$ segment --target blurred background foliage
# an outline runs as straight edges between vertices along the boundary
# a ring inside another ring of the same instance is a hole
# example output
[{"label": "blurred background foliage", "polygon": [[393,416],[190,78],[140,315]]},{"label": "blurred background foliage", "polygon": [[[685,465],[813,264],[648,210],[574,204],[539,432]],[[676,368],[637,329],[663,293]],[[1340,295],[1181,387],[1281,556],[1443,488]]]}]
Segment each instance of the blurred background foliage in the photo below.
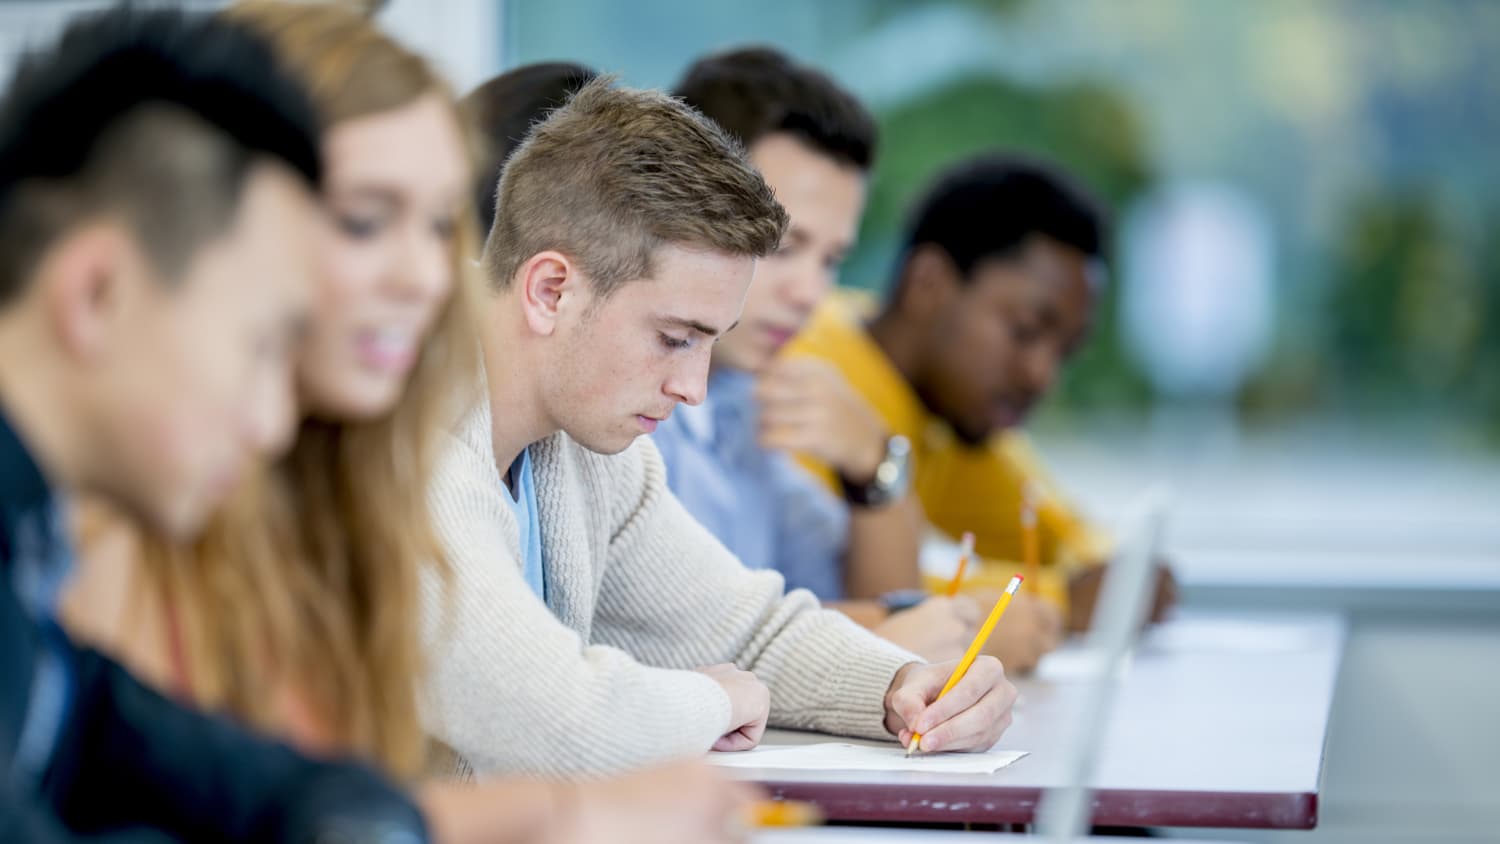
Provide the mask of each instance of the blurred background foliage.
[{"label": "blurred background foliage", "polygon": [[[1500,165],[1500,4],[1480,0],[1347,0],[1234,3],[1175,0],[1040,2],[1033,0],[844,0],[703,4],[682,0],[557,0],[508,3],[503,29],[505,65],[554,58],[581,60],[640,85],[670,86],[689,60],[708,50],[750,42],[772,43],[827,69],[869,103],[883,126],[882,146],[859,247],[845,268],[843,284],[880,289],[887,283],[905,210],[933,174],[960,155],[997,146],[1043,156],[1069,169],[1125,219],[1145,197],[1166,186],[1192,182],[1229,186],[1265,218],[1274,239],[1269,347],[1228,401],[1235,424],[1254,427],[1328,421],[1351,427],[1403,426],[1451,440],[1500,445]],[[1066,425],[1094,415],[1143,416],[1170,404],[1124,341],[1116,315],[1122,290],[1135,281],[1116,273],[1098,317],[1096,334],[1039,421]],[[661,38],[621,38],[620,33],[650,28]]]}]

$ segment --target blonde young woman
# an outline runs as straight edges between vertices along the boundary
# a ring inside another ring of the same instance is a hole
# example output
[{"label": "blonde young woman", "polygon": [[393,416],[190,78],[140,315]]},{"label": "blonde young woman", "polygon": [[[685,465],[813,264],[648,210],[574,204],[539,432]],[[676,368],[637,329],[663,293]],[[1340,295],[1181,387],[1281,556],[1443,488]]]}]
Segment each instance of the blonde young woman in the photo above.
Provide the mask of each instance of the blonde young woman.
[{"label": "blonde young woman", "polygon": [[[477,381],[478,344],[469,317],[468,255],[473,255],[469,159],[462,124],[448,88],[421,58],[396,44],[357,13],[335,6],[252,1],[227,13],[269,34],[291,68],[305,79],[323,113],[328,219],[314,316],[299,356],[299,395],[305,419],[286,457],[244,487],[195,547],[173,548],[86,509],[79,525],[87,555],[64,607],[74,632],[118,653],[135,671],[174,695],[237,717],[310,750],[363,755],[400,779],[415,783],[428,765],[428,743],[419,725],[417,697],[422,666],[419,596],[423,564],[442,570],[443,552],[429,523],[424,494],[437,440]],[[440,840],[700,841],[718,839],[744,792],[693,766],[679,766],[628,779],[573,787],[527,782],[495,782],[476,787],[424,786],[424,803]],[[127,556],[132,565],[91,565],[88,556]]]}]

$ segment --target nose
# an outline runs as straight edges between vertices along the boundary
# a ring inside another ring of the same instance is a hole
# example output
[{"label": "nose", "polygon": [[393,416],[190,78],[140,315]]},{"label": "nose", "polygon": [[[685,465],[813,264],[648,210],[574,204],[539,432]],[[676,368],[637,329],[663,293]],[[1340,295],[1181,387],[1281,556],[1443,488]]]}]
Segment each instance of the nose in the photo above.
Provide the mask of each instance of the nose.
[{"label": "nose", "polygon": [[786,277],[781,287],[783,300],[789,305],[801,312],[808,312],[815,308],[833,285],[833,274],[826,269],[814,255],[797,262]]},{"label": "nose", "polygon": [[452,283],[453,267],[452,245],[436,234],[426,222],[414,222],[406,226],[407,231],[403,241],[401,258],[396,264],[389,278],[392,290],[405,301],[424,303],[446,296]]},{"label": "nose", "polygon": [[683,360],[675,365],[663,387],[663,391],[674,401],[692,406],[700,405],[706,399],[707,379],[711,355],[712,343],[700,343],[701,350]]},{"label": "nose", "polygon": [[1062,358],[1062,350],[1052,343],[1036,343],[1026,356],[1025,372],[1028,385],[1033,393],[1039,395],[1050,389],[1057,376]]}]

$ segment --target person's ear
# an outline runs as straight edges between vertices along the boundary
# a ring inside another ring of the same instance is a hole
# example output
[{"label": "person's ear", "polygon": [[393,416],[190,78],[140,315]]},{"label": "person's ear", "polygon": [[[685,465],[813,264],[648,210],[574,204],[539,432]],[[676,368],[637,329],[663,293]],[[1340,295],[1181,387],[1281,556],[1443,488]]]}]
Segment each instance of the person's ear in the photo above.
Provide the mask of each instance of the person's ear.
[{"label": "person's ear", "polygon": [[959,294],[962,286],[960,273],[950,256],[942,249],[932,244],[922,244],[913,250],[906,263],[901,280],[901,292],[898,304],[901,312],[919,321],[926,321],[950,305]]},{"label": "person's ear", "polygon": [[131,299],[139,293],[140,285],[151,282],[146,277],[146,261],[130,235],[118,225],[95,224],[65,235],[43,258],[39,268],[38,277],[48,322],[64,353],[78,360],[87,361],[97,360],[108,355],[125,313],[135,304]]},{"label": "person's ear", "polygon": [[526,261],[518,271],[514,282],[528,329],[540,336],[551,336],[557,329],[563,315],[576,299],[585,295],[585,281],[576,262],[561,253],[551,250],[538,253]]}]

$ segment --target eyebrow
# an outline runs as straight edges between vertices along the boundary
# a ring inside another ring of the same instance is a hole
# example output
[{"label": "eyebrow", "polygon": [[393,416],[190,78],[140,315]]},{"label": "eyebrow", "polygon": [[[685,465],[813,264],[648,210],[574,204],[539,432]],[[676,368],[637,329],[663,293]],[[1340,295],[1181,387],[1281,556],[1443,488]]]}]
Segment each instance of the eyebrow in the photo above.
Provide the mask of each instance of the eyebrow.
[{"label": "eyebrow", "polygon": [[394,189],[383,186],[366,184],[342,189],[335,188],[330,194],[332,198],[351,200],[374,200],[396,205],[402,204],[403,198],[400,192]]},{"label": "eyebrow", "polygon": [[[677,327],[684,328],[712,337],[717,337],[721,332],[717,329],[695,320],[679,317],[667,316],[661,318],[664,323]],[[728,332],[738,325],[739,321],[737,320],[723,332]]]}]

